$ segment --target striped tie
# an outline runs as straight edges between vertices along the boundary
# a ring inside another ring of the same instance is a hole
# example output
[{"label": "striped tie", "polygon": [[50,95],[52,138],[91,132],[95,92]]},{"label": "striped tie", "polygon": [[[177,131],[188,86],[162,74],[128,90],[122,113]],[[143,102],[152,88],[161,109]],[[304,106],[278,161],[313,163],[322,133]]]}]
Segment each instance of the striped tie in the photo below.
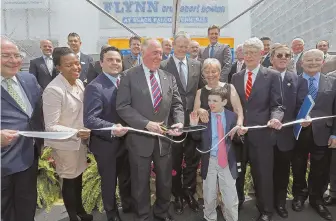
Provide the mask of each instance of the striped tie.
[{"label": "striped tie", "polygon": [[308,94],[311,95],[314,100],[316,99],[317,95],[317,89],[314,84],[315,77],[314,79],[314,77],[310,77],[309,80],[309,90]]},{"label": "striped tie", "polygon": [[153,107],[156,114],[159,110],[159,106],[162,99],[161,91],[160,90],[159,85],[154,75],[154,72],[152,71],[150,71],[151,75],[150,76],[151,88],[153,100]]},{"label": "striped tie", "polygon": [[6,79],[5,81],[7,84],[7,91],[10,95],[22,109],[22,110],[27,111],[27,109],[26,105],[21,98],[17,92],[13,87],[13,81],[14,83],[13,79],[9,78],[11,79]]},{"label": "striped tie", "polygon": [[247,101],[251,93],[252,87],[252,74],[253,74],[252,72],[248,72],[248,78],[246,84],[245,93],[246,99]]}]

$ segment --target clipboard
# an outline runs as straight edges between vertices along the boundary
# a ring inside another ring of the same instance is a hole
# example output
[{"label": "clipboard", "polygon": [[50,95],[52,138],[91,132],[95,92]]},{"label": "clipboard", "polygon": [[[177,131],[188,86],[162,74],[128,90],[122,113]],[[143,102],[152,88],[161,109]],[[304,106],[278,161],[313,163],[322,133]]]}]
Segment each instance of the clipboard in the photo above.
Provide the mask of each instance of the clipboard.
[{"label": "clipboard", "polygon": [[[315,105],[314,99],[313,99],[311,95],[307,95],[305,98],[303,103],[296,118],[296,120],[302,119],[306,119],[309,115],[311,111]],[[293,126],[293,130],[294,134],[296,140],[298,140],[300,133],[302,129],[302,128],[301,124],[296,124]]]}]

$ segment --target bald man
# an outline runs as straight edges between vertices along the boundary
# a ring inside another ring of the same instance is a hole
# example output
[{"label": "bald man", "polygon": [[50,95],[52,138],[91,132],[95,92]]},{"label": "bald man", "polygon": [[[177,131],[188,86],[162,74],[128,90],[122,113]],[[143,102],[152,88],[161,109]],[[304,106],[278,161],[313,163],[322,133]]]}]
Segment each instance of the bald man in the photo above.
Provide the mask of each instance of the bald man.
[{"label": "bald man", "polygon": [[188,53],[190,54],[190,58],[197,60],[198,60],[198,56],[200,48],[200,44],[196,41],[195,40],[191,40],[190,45],[189,43]]},{"label": "bald man", "polygon": [[[38,154],[43,144],[43,140],[21,136],[14,137],[5,145],[1,144],[1,216],[4,221],[34,221],[37,198],[37,181],[38,159]],[[35,77],[31,74],[19,72],[22,65],[22,57],[16,45],[7,40],[1,39],[1,130],[24,131],[44,131],[42,119],[41,97],[42,91]],[[2,136],[4,131],[0,131]]]},{"label": "bald man", "polygon": [[162,42],[162,49],[163,51],[162,60],[166,60],[167,59],[172,55],[170,54],[172,50],[172,40],[168,39],[163,39]]},{"label": "bald man", "polygon": [[46,88],[46,87],[56,76],[58,74],[52,60],[53,45],[51,41],[47,40],[41,40],[40,43],[40,48],[42,52],[42,56],[34,59],[30,61],[29,72],[35,76],[40,86],[44,89]]}]

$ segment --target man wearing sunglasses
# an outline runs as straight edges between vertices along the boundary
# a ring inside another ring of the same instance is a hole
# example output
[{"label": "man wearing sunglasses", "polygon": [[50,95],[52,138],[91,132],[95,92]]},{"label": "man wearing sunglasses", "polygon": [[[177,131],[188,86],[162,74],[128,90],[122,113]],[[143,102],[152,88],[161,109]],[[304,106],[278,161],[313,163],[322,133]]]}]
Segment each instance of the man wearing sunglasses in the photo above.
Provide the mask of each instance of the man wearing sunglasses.
[{"label": "man wearing sunglasses", "polygon": [[[283,104],[285,108],[284,114],[283,123],[294,121],[305,97],[308,92],[308,86],[307,81],[303,78],[301,78],[295,73],[288,71],[288,65],[291,59],[291,51],[286,45],[277,45],[271,52],[271,61],[274,69],[281,73],[283,101]],[[295,146],[295,140],[293,132],[293,127],[285,127],[276,133],[276,143],[274,147],[274,162],[273,175],[274,179],[273,183],[274,187],[274,196],[275,208],[278,214],[283,218],[288,218],[288,212],[285,206],[286,205],[287,187],[289,182],[290,166],[291,159],[293,154],[293,150]]]}]

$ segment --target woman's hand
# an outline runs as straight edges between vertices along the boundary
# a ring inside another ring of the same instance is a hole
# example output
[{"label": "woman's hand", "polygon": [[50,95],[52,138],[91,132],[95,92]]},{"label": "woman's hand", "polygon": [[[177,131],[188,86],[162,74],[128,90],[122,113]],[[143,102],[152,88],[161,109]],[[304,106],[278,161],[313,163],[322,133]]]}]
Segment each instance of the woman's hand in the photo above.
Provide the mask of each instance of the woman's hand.
[{"label": "woman's hand", "polygon": [[90,134],[91,130],[85,128],[83,129],[79,129],[77,133],[77,137],[78,137],[85,140],[86,138],[87,140],[90,136]]},{"label": "woman's hand", "polygon": [[208,111],[204,110],[206,109],[200,108],[197,110],[197,113],[203,123],[208,123],[209,121],[209,115]]}]

